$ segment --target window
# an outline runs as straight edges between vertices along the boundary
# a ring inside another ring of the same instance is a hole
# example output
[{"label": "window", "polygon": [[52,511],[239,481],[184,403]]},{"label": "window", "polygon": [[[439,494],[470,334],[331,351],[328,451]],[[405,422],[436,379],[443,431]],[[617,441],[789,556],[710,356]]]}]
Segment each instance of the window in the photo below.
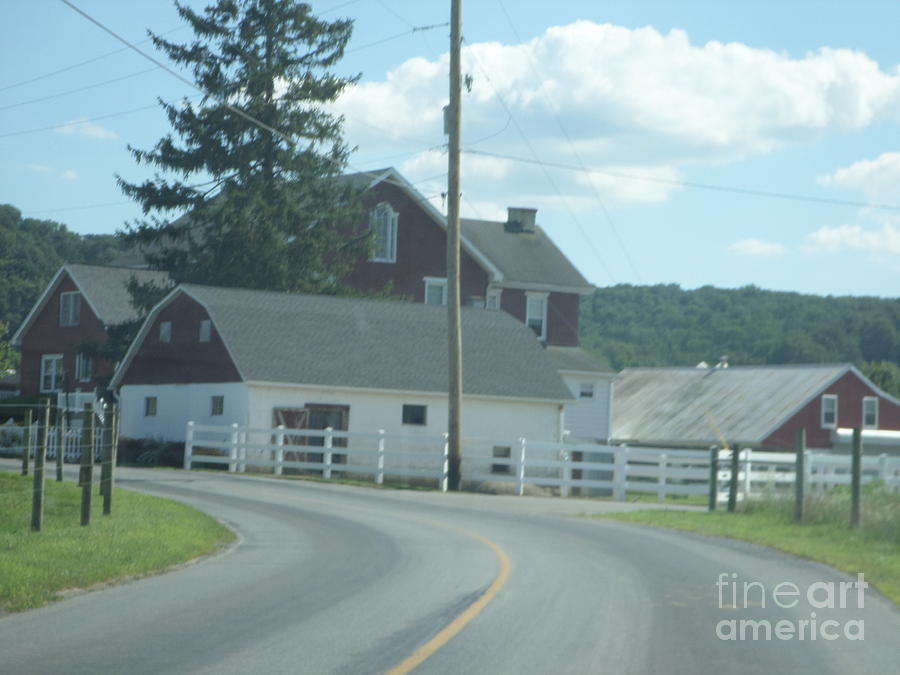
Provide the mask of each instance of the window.
[{"label": "window", "polygon": [[[496,459],[511,459],[511,448],[508,446],[493,446],[493,457]],[[512,466],[508,464],[491,464],[491,473],[496,474],[512,474]]]},{"label": "window", "polygon": [[210,320],[201,320],[199,326],[199,334],[198,338],[199,342],[209,342],[211,335],[211,324]]},{"label": "window", "polygon": [[863,398],[863,427],[874,429],[878,427],[879,399],[876,397],[867,397],[869,396]]},{"label": "window", "polygon": [[593,399],[594,397],[595,386],[593,382],[579,382],[579,398],[584,399]]},{"label": "window", "polygon": [[144,416],[148,417],[157,416],[157,397],[145,397],[144,402]]},{"label": "window", "polygon": [[159,326],[159,338],[160,342],[167,343],[171,342],[171,321],[162,321]]},{"label": "window", "polygon": [[373,231],[374,243],[371,261],[392,263],[396,260],[398,215],[388,203],[381,203],[373,210],[370,220],[370,227]]},{"label": "window", "polygon": [[447,280],[444,278],[437,278],[425,277],[425,289],[424,300],[425,304],[441,306],[447,304]]},{"label": "window", "polygon": [[466,298],[465,305],[468,307],[483,309],[485,308],[485,298],[480,296],[470,296]]},{"label": "window", "polygon": [[59,307],[59,326],[79,326],[80,317],[81,294],[78,292],[62,292],[59,297],[60,302]]},{"label": "window", "polygon": [[502,289],[488,289],[486,296],[485,305],[486,309],[493,310],[499,310],[501,303],[501,295]]},{"label": "window", "polygon": [[224,396],[220,395],[216,395],[211,397],[211,416],[220,416],[224,414]]},{"label": "window", "polygon": [[821,424],[823,428],[837,428],[838,406],[838,399],[837,395],[822,395],[822,407]]},{"label": "window", "polygon": [[41,356],[41,383],[40,388],[41,392],[53,392],[61,389],[63,378],[63,355],[59,354],[52,354]]},{"label": "window", "polygon": [[80,382],[87,382],[91,380],[92,374],[92,359],[89,355],[81,354],[77,354],[75,363],[76,379]]},{"label": "window", "polygon": [[421,405],[404,404],[402,407],[402,423],[412,425],[426,425],[426,418],[427,406]]},{"label": "window", "polygon": [[526,323],[535,333],[540,340],[546,340],[546,335],[547,302],[548,294],[546,293],[526,292]]}]

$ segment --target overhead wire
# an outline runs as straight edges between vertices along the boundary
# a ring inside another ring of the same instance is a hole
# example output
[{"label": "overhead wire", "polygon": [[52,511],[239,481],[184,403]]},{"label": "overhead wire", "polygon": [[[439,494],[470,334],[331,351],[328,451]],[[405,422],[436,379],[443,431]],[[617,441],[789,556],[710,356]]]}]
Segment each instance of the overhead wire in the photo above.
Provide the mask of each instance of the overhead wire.
[{"label": "overhead wire", "polygon": [[[156,68],[150,68],[128,74],[100,82],[65,91],[11,104],[0,106],[0,111],[6,110],[54,99],[96,88],[140,76],[158,69]],[[67,0],[60,0],[64,2]]]}]

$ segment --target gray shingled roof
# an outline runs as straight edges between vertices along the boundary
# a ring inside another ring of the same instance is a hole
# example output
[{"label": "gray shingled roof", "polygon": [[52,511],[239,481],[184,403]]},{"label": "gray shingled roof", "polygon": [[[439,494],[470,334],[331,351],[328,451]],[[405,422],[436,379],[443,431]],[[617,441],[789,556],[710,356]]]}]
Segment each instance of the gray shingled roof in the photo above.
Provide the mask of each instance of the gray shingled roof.
[{"label": "gray shingled roof", "polygon": [[718,443],[723,436],[729,443],[759,444],[815,396],[852,367],[848,364],[827,365],[735,366],[727,368],[636,368],[623,370],[614,381],[613,439],[618,442],[702,447]]},{"label": "gray shingled roof", "polygon": [[467,219],[461,219],[461,233],[503,273],[504,282],[529,283],[586,288],[591,286],[540,227],[536,225],[533,232],[507,232],[503,222]]},{"label": "gray shingled roof", "polygon": [[106,325],[113,325],[140,318],[138,313],[131,304],[131,297],[126,287],[132,275],[141,283],[151,282],[166,286],[170,285],[168,275],[163,272],[121,267],[98,266],[77,264],[68,264],[66,268],[102,321]]},{"label": "gray shingled roof", "polygon": [[570,371],[604,373],[615,373],[608,365],[579,347],[547,346],[546,350],[558,371]]},{"label": "gray shingled roof", "polygon": [[[447,313],[445,308],[400,301],[369,300],[185,285],[180,288],[204,304],[244,380],[413,391],[447,392]],[[470,394],[537,399],[566,400],[572,397],[549,358],[528,328],[504,312],[464,308],[462,314],[464,357],[464,391]]]}]

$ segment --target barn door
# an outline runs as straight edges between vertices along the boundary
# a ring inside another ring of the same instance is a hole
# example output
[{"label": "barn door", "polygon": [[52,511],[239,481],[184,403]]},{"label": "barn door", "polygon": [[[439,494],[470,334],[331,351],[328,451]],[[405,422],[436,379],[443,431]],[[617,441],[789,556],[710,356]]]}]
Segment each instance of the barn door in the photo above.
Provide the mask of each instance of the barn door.
[{"label": "barn door", "polygon": [[[317,404],[307,404],[306,409],[308,413],[308,429],[325,429],[329,427],[336,431],[344,431],[348,430],[349,406]],[[346,463],[346,454],[333,453],[332,462],[338,464]],[[318,437],[309,437],[309,445],[324,446],[324,438]],[[337,438],[332,440],[335,448],[347,446],[347,439]]]}]

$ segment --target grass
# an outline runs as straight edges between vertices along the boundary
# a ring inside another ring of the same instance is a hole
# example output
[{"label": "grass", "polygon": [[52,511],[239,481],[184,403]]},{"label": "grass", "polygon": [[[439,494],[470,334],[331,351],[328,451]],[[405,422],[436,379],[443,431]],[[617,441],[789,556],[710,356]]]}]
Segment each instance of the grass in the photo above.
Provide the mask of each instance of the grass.
[{"label": "grass", "polygon": [[67,589],[86,588],[99,583],[150,574],[217,550],[234,539],[233,533],[214,519],[191,508],[173,501],[114,488],[111,515],[102,516],[102,499],[94,492],[92,502],[92,523],[86,527],[80,527],[80,489],[73,483],[46,482],[43,527],[40,533],[31,532],[32,478],[0,471],[0,611],[12,612],[40,606],[59,598]]},{"label": "grass", "polygon": [[900,494],[892,493],[878,485],[871,484],[864,487],[862,520],[863,526],[856,530],[849,529],[850,497],[847,488],[837,488],[826,493],[812,496],[808,501],[806,522],[798,524],[793,521],[793,500],[774,498],[746,502],[738,513],[661,510],[605,514],[600,517],[642,524],[740,539],[781,550],[797,556],[821,562],[850,574],[864,573],[867,581],[894,602],[900,604]]}]

